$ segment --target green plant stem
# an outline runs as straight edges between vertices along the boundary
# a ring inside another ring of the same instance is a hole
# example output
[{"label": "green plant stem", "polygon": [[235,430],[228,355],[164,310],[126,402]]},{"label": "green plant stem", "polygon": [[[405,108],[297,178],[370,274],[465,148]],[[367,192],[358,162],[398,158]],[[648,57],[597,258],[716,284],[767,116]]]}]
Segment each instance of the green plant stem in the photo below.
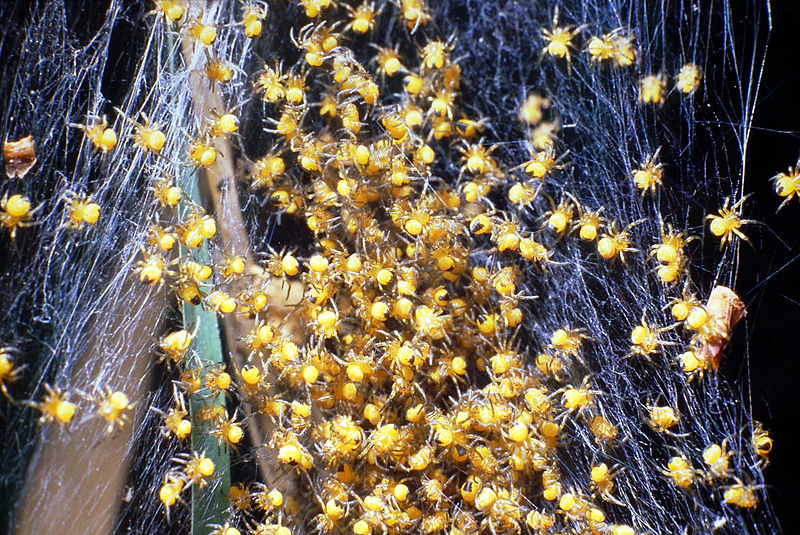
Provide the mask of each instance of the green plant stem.
[{"label": "green plant stem", "polygon": [[[229,505],[227,493],[230,486],[230,461],[228,447],[220,444],[217,438],[211,434],[208,422],[202,422],[198,415],[206,408],[225,405],[224,395],[220,394],[210,397],[195,394],[190,399],[190,412],[192,424],[191,442],[193,451],[204,452],[215,464],[215,478],[210,485],[202,489],[192,486],[192,535],[204,535],[210,532],[208,524],[222,524],[226,516],[225,512]],[[201,377],[205,375],[205,369],[223,363],[223,357],[217,318],[214,312],[205,310],[200,306],[182,303],[184,325],[187,330],[197,329],[193,344],[195,358],[187,365],[201,368]],[[204,246],[196,257],[197,261],[202,262],[205,255],[207,261],[208,253]]]},{"label": "green plant stem", "polygon": [[[227,445],[221,445],[218,439],[210,433],[212,426],[198,418],[202,410],[216,406],[225,406],[225,398],[222,393],[212,397],[195,394],[189,398],[189,411],[192,424],[191,443],[193,452],[202,452],[215,463],[215,476],[211,483],[203,489],[192,486],[191,519],[191,535],[206,535],[213,530],[208,525],[224,523],[229,504],[228,491],[230,484],[230,457]],[[192,305],[186,302],[181,302],[181,306],[184,328],[190,332],[196,331],[192,346],[193,356],[187,363],[187,369],[198,368],[202,379],[210,367],[220,366],[224,364],[219,321],[215,312],[206,310],[200,305]],[[178,186],[183,189],[185,196],[199,206],[203,204],[195,172],[187,171],[181,175]],[[194,253],[193,260],[208,266],[211,259],[206,242]],[[177,67],[173,55],[168,66],[173,73]],[[169,52],[173,54],[173,35],[168,35]],[[191,252],[182,246],[180,252],[183,257]]]},{"label": "green plant stem", "polygon": [[[194,394],[188,399],[192,425],[191,442],[193,451],[202,452],[215,463],[215,479],[205,488],[192,487],[192,535],[204,535],[210,532],[209,524],[223,524],[229,503],[227,493],[230,486],[230,459],[228,447],[220,444],[218,439],[210,433],[212,425],[199,419],[200,412],[216,406],[225,406],[225,398],[223,394],[208,396]],[[218,319],[215,312],[206,310],[200,305],[193,305],[182,302],[183,327],[191,332],[196,331],[193,341],[193,357],[187,362],[187,369],[198,368],[203,379],[208,369],[224,364]],[[194,255],[194,260],[208,265],[209,255],[207,245],[203,244]],[[187,195],[198,188],[185,184],[184,190]]]}]

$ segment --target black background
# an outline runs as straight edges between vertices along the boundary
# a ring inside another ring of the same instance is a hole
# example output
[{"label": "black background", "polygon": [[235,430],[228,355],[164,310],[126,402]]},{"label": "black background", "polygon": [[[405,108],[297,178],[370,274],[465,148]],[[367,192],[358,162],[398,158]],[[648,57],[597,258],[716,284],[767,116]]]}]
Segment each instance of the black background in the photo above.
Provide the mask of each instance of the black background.
[{"label": "black background", "polygon": [[740,362],[736,357],[728,364],[739,369],[728,370],[728,374],[744,380],[749,377],[753,416],[770,430],[775,440],[770,466],[765,470],[765,477],[784,534],[800,533],[797,511],[792,509],[797,495],[797,453],[793,438],[800,388],[800,271],[800,203],[797,199],[776,213],[780,201],[773,191],[769,178],[796,162],[800,153],[800,12],[800,3],[793,1],[774,2],[772,9],[773,26],[746,164],[746,188],[754,193],[747,216],[765,224],[753,233],[755,248],[742,247],[741,265],[737,287],[748,307],[745,329],[749,350]]}]

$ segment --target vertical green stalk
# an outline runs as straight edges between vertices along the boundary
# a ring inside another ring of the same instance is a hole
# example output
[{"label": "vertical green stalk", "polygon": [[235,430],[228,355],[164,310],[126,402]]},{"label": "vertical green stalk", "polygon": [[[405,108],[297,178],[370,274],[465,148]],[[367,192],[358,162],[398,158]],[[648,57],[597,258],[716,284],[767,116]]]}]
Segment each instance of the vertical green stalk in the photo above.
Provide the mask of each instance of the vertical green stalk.
[{"label": "vertical green stalk", "polygon": [[[210,407],[226,405],[223,393],[212,397],[195,394],[190,398],[189,407],[192,424],[191,442],[193,451],[204,452],[215,464],[215,479],[205,488],[192,487],[192,535],[204,535],[210,532],[208,524],[222,524],[226,516],[225,512],[229,505],[227,491],[230,486],[230,460],[227,445],[221,445],[217,438],[211,434],[209,422],[204,422],[198,417],[201,411]],[[216,313],[204,310],[201,305],[192,305],[184,302],[182,306],[183,320],[186,329],[192,331],[196,328],[196,335],[193,341],[193,347],[196,358],[192,359],[187,366],[194,366],[200,368],[201,377],[205,374],[203,369],[224,363]],[[208,252],[205,244],[196,256],[198,262],[205,263],[208,259]]]},{"label": "vertical green stalk", "polygon": [[[209,422],[204,422],[198,417],[204,409],[216,406],[225,406],[225,395],[205,396],[195,394],[189,398],[189,411],[192,424],[191,445],[193,451],[202,452],[215,463],[215,476],[211,483],[203,489],[192,486],[191,516],[191,535],[206,535],[212,531],[208,526],[212,524],[224,524],[226,517],[226,511],[229,505],[228,490],[230,486],[230,458],[227,445],[221,445],[219,440],[210,433],[212,426]],[[187,363],[187,369],[198,368],[202,379],[205,375],[205,370],[211,367],[224,365],[220,328],[216,312],[206,310],[200,305],[192,305],[182,300],[181,305],[184,328],[190,332],[196,332],[192,345],[193,357]],[[195,173],[186,170],[181,176],[179,186],[184,192],[185,196],[199,206],[203,205]],[[193,255],[194,260],[205,265],[211,264],[208,246],[205,242]],[[170,55],[169,69],[173,74],[177,69],[175,60],[173,34],[168,34],[167,41]],[[182,256],[191,253],[182,246],[179,251]]]},{"label": "vertical green stalk", "polygon": [[[194,394],[189,398],[189,408],[192,424],[191,443],[193,451],[202,452],[215,463],[215,476],[211,484],[204,488],[192,487],[192,535],[205,535],[211,531],[207,525],[224,523],[229,502],[227,492],[230,486],[230,459],[227,445],[220,445],[219,441],[211,432],[212,426],[209,421],[202,421],[199,417],[201,411],[217,406],[225,406],[224,394],[210,395]],[[184,328],[191,332],[197,331],[193,341],[193,356],[187,363],[187,368],[199,369],[201,378],[205,376],[205,370],[224,364],[218,319],[214,311],[205,310],[202,306],[181,302]],[[185,194],[197,202],[197,186],[191,174],[187,174],[183,187]],[[194,255],[194,260],[202,264],[209,264],[210,256],[205,242]],[[186,254],[187,250],[181,247],[181,253]]]}]

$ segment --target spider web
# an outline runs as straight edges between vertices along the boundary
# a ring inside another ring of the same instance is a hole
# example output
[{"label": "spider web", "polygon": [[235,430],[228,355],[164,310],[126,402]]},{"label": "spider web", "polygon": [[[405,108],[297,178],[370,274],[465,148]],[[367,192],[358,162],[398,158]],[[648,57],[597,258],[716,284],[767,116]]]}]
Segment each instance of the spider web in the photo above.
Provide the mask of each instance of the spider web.
[{"label": "spider web", "polygon": [[[544,214],[569,191],[587,211],[601,209],[606,220],[633,223],[632,246],[641,253],[624,265],[609,265],[584,246],[541,233],[541,240],[556,253],[546,275],[530,269],[523,292],[538,298],[525,304],[526,320],[517,339],[532,361],[556,329],[566,325],[584,328],[590,339],[582,364],[571,367],[562,383],[576,385],[589,375],[605,416],[619,427],[619,446],[601,452],[586,426],[568,425],[569,442],[558,454],[563,486],[588,491],[589,467],[598,456],[621,467],[615,496],[628,507],[608,506],[609,519],[651,533],[770,533],[778,531],[758,460],[748,443],[753,424],[741,378],[713,374],[690,383],[673,360],[685,339],[677,330],[662,335],[671,345],[646,364],[626,359],[632,330],[644,316],[655,326],[673,322],[665,308],[677,292],[656,282],[646,253],[659,237],[659,216],[676,230],[699,238],[690,245],[693,291],[706,297],[717,284],[736,288],[739,241],[720,252],[715,239],[705,235],[704,217],[729,199],[740,200],[747,190],[743,166],[769,29],[767,6],[736,8],[726,1],[705,2],[699,9],[690,2],[536,2],[455,0],[432,3],[432,24],[411,36],[399,21],[396,5],[385,3],[372,36],[383,47],[399,43],[401,53],[412,62],[422,38],[451,38],[464,75],[458,108],[488,121],[483,137],[503,166],[513,167],[528,158],[527,133],[516,119],[520,104],[532,90],[549,98],[548,119],[561,122],[558,149],[569,149],[569,166],[554,175],[523,219],[530,230],[541,228]],[[114,106],[136,120],[142,111],[168,134],[164,154],[183,155],[198,130],[193,104],[205,57],[197,50],[185,66],[178,41],[147,3],[113,1],[90,9],[80,2],[39,0],[0,6],[3,110],[0,132],[8,140],[33,135],[38,161],[27,177],[0,183],[0,193],[25,193],[38,208],[32,226],[20,230],[15,242],[2,235],[0,294],[4,323],[0,344],[15,347],[23,375],[9,387],[17,403],[0,400],[0,509],[10,532],[34,518],[76,534],[82,530],[68,514],[60,522],[47,513],[83,494],[80,512],[99,533],[189,533],[189,506],[173,506],[169,523],[158,500],[158,489],[176,454],[187,447],[161,436],[159,410],[171,408],[175,374],[158,361],[155,348],[161,334],[180,325],[180,314],[163,288],[142,288],[133,274],[151,222],[164,216],[148,188],[155,177],[187,174],[182,156],[157,158],[132,146],[133,125],[119,117]],[[278,60],[288,67],[302,62],[302,56],[287,37],[307,22],[297,5],[271,4],[262,37],[250,42],[235,25],[242,13],[239,1],[221,0],[207,4],[205,17],[221,27],[214,52],[234,67],[234,79],[221,90],[221,100],[240,115],[240,135],[232,141],[237,173],[278,141],[265,131],[267,110],[252,90],[253,74]],[[39,413],[21,401],[41,399],[44,383],[96,395],[106,387],[123,388],[137,399],[134,415],[123,430],[108,438],[86,402],[74,398],[82,412],[69,432],[37,422]],[[758,488],[759,508],[753,512],[723,505],[721,488],[701,486],[691,493],[678,489],[661,473],[670,457],[681,450],[700,468],[704,447],[727,440],[733,473]],[[641,57],[629,70],[591,65],[585,52],[573,51],[571,65],[542,56],[541,28],[550,28],[558,4],[559,23],[584,27],[581,38],[625,27],[633,33]],[[252,257],[263,260],[271,248],[292,247],[300,257],[310,256],[311,236],[297,218],[275,215],[264,195],[241,184],[236,192]],[[701,89],[689,99],[672,90],[661,107],[637,104],[639,77],[652,73],[675,73],[687,61],[703,66]],[[91,194],[104,210],[98,227],[76,231],[65,226],[64,197],[70,192]],[[664,185],[653,199],[644,199],[630,179],[631,170],[658,149],[665,169]],[[680,438],[657,433],[642,424],[643,406],[657,400],[680,409]],[[80,129],[68,126],[106,115],[121,143],[109,156],[95,151]],[[434,173],[447,183],[458,185],[462,158],[455,147],[439,144]],[[260,481],[257,449],[247,445],[234,456],[231,472],[235,481]],[[362,37],[349,44],[365,66],[374,52]],[[743,358],[745,340],[734,336],[731,359]],[[472,261],[488,265],[496,260],[487,252],[477,252]],[[319,97],[322,82],[310,79],[311,101]],[[397,89],[389,81],[383,104],[390,104]],[[309,532],[311,521],[298,520],[294,532]],[[215,243],[212,257],[231,245]],[[311,499],[307,520],[320,509]],[[299,496],[309,496],[298,478]],[[497,196],[497,209],[510,208]],[[224,228],[226,213],[216,215]],[[234,395],[229,410],[240,405]]]}]

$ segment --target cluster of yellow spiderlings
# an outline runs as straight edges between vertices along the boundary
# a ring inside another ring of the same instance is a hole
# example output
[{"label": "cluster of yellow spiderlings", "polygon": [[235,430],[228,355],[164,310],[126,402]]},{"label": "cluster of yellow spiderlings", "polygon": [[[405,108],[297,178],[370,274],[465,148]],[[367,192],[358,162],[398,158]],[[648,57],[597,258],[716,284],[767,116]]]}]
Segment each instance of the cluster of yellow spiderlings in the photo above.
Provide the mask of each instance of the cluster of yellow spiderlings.
[{"label": "cluster of yellow spiderlings", "polygon": [[[585,49],[589,56],[590,62],[599,64],[608,63],[623,68],[632,66],[637,61],[638,53],[632,33],[622,28],[618,28],[610,32],[597,36],[591,36],[586,44]],[[557,58],[565,58],[568,62],[572,61],[570,50],[575,48],[573,41],[584,27],[558,26],[558,10],[555,10],[551,29],[542,29],[541,34],[546,43],[542,51],[542,56],[548,55]],[[639,81],[639,102],[646,104],[662,105],[666,97],[666,79],[662,73],[644,75]],[[686,63],[675,75],[675,88],[684,95],[691,95],[699,88],[703,75],[701,67],[693,63]]]},{"label": "cluster of yellow spiderlings", "polygon": [[[106,422],[106,433],[110,435],[118,429],[123,427],[128,420],[135,405],[123,391],[114,391],[107,387],[104,391],[97,394],[77,393],[82,397],[91,402],[94,407],[94,416]],[[42,413],[38,422],[42,424],[52,422],[62,427],[68,426],[72,423],[79,411],[78,405],[74,401],[70,401],[70,393],[59,388],[44,384],[45,394],[40,402],[24,402]],[[16,352],[16,348],[0,348],[0,390],[8,399],[13,400],[8,391],[8,384],[16,380],[24,367],[14,365],[12,354]]]},{"label": "cluster of yellow spiderlings", "polygon": [[[110,435],[118,429],[123,427],[128,420],[135,405],[124,392],[111,390],[107,386],[104,391],[96,394],[77,393],[91,403],[94,408],[94,416],[101,419],[107,424],[106,433]],[[78,411],[78,406],[74,401],[70,401],[70,393],[59,388],[44,384],[45,394],[40,402],[24,402],[41,412],[39,423],[53,422],[62,427],[69,426],[73,421]],[[20,351],[13,347],[1,347],[0,352],[0,390],[7,399],[14,401],[9,392],[8,385],[19,378],[25,366],[15,365],[15,355]]]},{"label": "cluster of yellow spiderlings", "polygon": [[[237,485],[230,490],[234,516],[216,532],[234,534],[241,515],[252,533],[283,533],[310,527],[324,533],[470,533],[482,530],[547,532],[559,525],[577,532],[634,534],[632,527],[607,521],[604,503],[624,505],[614,493],[618,467],[594,460],[584,486],[564,485],[558,457],[568,439],[566,418],[583,423],[603,450],[615,446],[619,429],[604,413],[588,376],[577,386],[564,383],[565,370],[581,359],[588,336],[579,328],[558,328],[532,367],[514,342],[514,330],[524,322],[525,274],[546,271],[553,254],[519,219],[519,210],[529,210],[549,175],[563,168],[566,154],[556,155],[557,121],[543,122],[550,101],[534,93],[520,107],[519,119],[530,127],[530,160],[505,170],[481,138],[485,122],[458,112],[461,67],[450,56],[452,45],[437,39],[418,44],[419,58],[404,58],[397,49],[377,48],[373,75],[346,45],[348,34],[369,34],[379,10],[369,3],[337,9],[329,2],[305,0],[300,3],[311,22],[289,37],[304,55],[293,69],[269,63],[252,80],[280,146],[252,163],[251,187],[266,194],[275,210],[301,218],[314,235],[314,253],[303,260],[294,252],[271,252],[265,266],[271,285],[302,287],[303,297],[293,313],[306,328],[300,340],[270,317],[265,277],[239,257],[227,258],[216,272],[217,279],[244,278],[247,287],[238,297],[206,289],[215,269],[186,259],[168,262],[164,255],[178,242],[190,249],[215,236],[215,223],[197,207],[176,227],[152,226],[150,246],[137,268],[141,282],[160,285],[167,278],[179,299],[225,314],[239,314],[253,325],[243,341],[250,353],[247,364],[235,370],[238,391],[247,405],[275,422],[266,443],[284,470],[298,473],[296,496],[263,484]],[[657,329],[643,320],[632,330],[630,355],[650,358],[665,345],[658,334],[681,326],[693,335],[680,363],[689,378],[717,368],[719,354],[740,312],[732,291],[704,303],[686,291],[671,304],[676,325]],[[624,264],[632,253],[631,225],[605,221],[601,210],[586,210],[573,195],[567,194],[544,215],[546,228],[559,237],[576,233],[583,242],[595,243],[600,258]],[[164,434],[184,439],[191,431],[183,398],[235,390],[231,375],[219,367],[206,374],[184,366],[194,334],[181,329],[163,336],[159,345],[165,360],[183,370],[174,408],[164,415]],[[698,481],[730,480],[729,451],[724,440],[702,451],[706,471],[694,469],[684,453],[671,459],[662,473],[677,486],[688,489]],[[187,485],[205,485],[214,473],[213,462],[197,451],[175,460],[183,467],[166,472],[158,497],[169,512]],[[686,237],[662,224],[661,241],[651,248],[663,284],[688,283]],[[617,30],[588,41],[591,62],[631,66],[639,54],[628,32]],[[188,154],[198,169],[215,164],[213,139],[237,131],[237,119],[231,114],[211,120]],[[551,30],[542,30],[545,55],[567,58],[578,29],[559,27],[556,14]],[[159,2],[168,24],[181,23],[192,37],[211,47],[216,36],[211,27],[185,18],[175,3]],[[462,155],[459,187],[433,175],[438,145],[452,147]],[[644,196],[663,186],[658,150],[630,174]],[[241,426],[219,407],[207,415],[220,442],[236,445],[242,438]],[[726,241],[741,235],[736,205],[711,218],[712,232]],[[668,435],[680,419],[674,407],[651,405],[645,424]],[[727,504],[755,507],[755,488],[738,481],[723,490]],[[414,31],[429,19],[423,3],[403,2],[398,15]],[[242,23],[247,38],[259,37],[265,9],[247,5]],[[686,95],[697,89],[702,71],[689,64],[678,73],[676,87]],[[152,188],[163,207],[175,207],[182,192],[165,178]],[[641,80],[641,102],[663,102],[664,80]],[[389,105],[381,106],[381,81],[402,76],[402,92]],[[512,210],[499,212],[487,198],[494,189],[505,190]],[[772,443],[760,429],[753,438],[755,451],[766,458]],[[311,87],[323,87],[319,101],[311,101]],[[145,132],[137,142],[156,151]],[[300,515],[299,497],[313,499]],[[207,72],[220,83],[230,77]],[[493,261],[475,262],[475,252]],[[297,524],[311,515],[311,526]]]},{"label": "cluster of yellow spiderlings", "polygon": [[[300,218],[314,235],[313,254],[272,251],[261,273],[242,256],[229,256],[213,267],[176,254],[177,243],[191,252],[217,236],[217,221],[188,199],[170,177],[156,177],[150,190],[165,214],[188,205],[181,217],[153,222],[135,274],[144,285],[168,285],[178,300],[250,322],[248,364],[234,369],[187,367],[194,334],[182,328],[161,336],[158,346],[164,361],[181,372],[173,407],[163,413],[163,435],[185,440],[193,431],[183,399],[235,392],[256,411],[275,422],[266,443],[284,471],[298,473],[298,496],[261,484],[231,486],[232,519],[216,528],[218,535],[237,535],[242,524],[258,535],[312,528],[324,533],[450,533],[570,530],[577,533],[629,535],[633,527],[607,520],[606,507],[627,505],[615,494],[619,466],[592,460],[584,485],[564,484],[559,459],[570,440],[568,421],[584,426],[596,439],[599,455],[618,444],[618,427],[606,417],[590,377],[570,385],[565,371],[581,360],[590,337],[582,328],[565,326],[554,331],[533,364],[514,342],[514,332],[525,321],[526,278],[546,271],[554,253],[521,221],[520,210],[530,211],[547,177],[565,167],[567,152],[557,154],[558,121],[544,121],[550,100],[534,93],[520,106],[519,119],[529,127],[530,160],[505,169],[481,137],[485,121],[458,111],[461,68],[451,56],[452,44],[437,39],[418,44],[418,58],[404,58],[397,49],[377,48],[372,73],[345,44],[350,36],[369,34],[380,11],[393,8],[409,31],[425,26],[430,17],[422,0],[402,0],[399,10],[389,4],[334,5],[330,0],[299,0],[310,22],[290,37],[303,54],[298,66],[266,65],[252,80],[280,147],[252,162],[250,186],[268,197],[274,210]],[[661,222],[660,241],[650,247],[658,281],[672,288],[683,282],[683,292],[668,304],[676,324],[656,328],[643,317],[630,333],[630,357],[650,359],[668,343],[658,335],[681,328],[690,338],[678,361],[688,380],[715,371],[731,330],[743,311],[734,293],[720,287],[703,301],[689,291],[687,237]],[[542,215],[546,232],[592,244],[601,258],[622,268],[636,252],[631,235],[637,222],[606,221],[601,209],[591,209],[567,192]],[[723,502],[748,509],[757,506],[756,487],[739,480],[729,464],[733,453],[724,439],[698,452],[704,467],[693,468],[689,455],[679,452],[667,462],[662,475],[681,490],[724,481]],[[192,451],[175,457],[156,494],[168,513],[190,486],[205,487],[215,476],[215,463],[203,452]],[[215,140],[230,138],[239,128],[234,112],[209,117],[196,140],[190,139],[187,163],[199,170],[217,162]],[[157,0],[156,11],[172,29],[206,47],[214,47],[218,29],[176,1]],[[631,33],[621,29],[590,38],[586,46],[592,64],[634,65],[639,55]],[[300,340],[269,315],[269,285],[303,288],[294,314],[306,328]],[[244,439],[243,425],[223,407],[211,407],[200,415],[220,442],[234,447]],[[124,424],[133,405],[123,393],[108,390],[92,398],[110,433]],[[581,28],[559,26],[557,13],[551,29],[542,29],[543,55],[567,59]],[[711,232],[725,245],[743,234],[740,201],[708,216]],[[41,421],[69,425],[78,410],[64,391],[46,386]],[[68,193],[65,227],[77,228],[98,223],[101,207],[85,194]],[[644,197],[662,187],[663,167],[657,150],[629,174]],[[0,219],[13,235],[32,215],[30,200],[15,194],[2,200]],[[135,127],[134,143],[142,149],[159,155],[167,138],[145,115]],[[649,404],[644,424],[668,436],[681,420],[676,408]],[[96,149],[113,152],[118,138],[103,117],[80,126]],[[442,180],[432,170],[441,146],[461,154],[460,180]],[[241,25],[246,38],[259,38],[267,6],[254,2],[244,7]],[[640,79],[640,102],[662,104],[666,93],[663,75],[650,75]],[[697,91],[703,74],[698,65],[686,64],[676,76],[675,86],[683,95]],[[797,169],[774,176],[776,192],[788,202],[799,192]],[[231,81],[231,68],[209,52],[204,72],[216,84]],[[753,432],[750,448],[766,462],[773,441],[759,425]],[[10,351],[0,352],[0,388],[17,378]],[[402,91],[383,106],[383,80],[402,77]],[[241,279],[247,287],[237,296],[213,287],[213,281]],[[511,209],[499,211],[489,197],[503,190]],[[325,91],[313,102],[309,80]],[[312,499],[300,515],[300,497]]]},{"label": "cluster of yellow spiderlings", "polygon": [[[32,218],[39,208],[33,208],[29,198],[21,194],[9,195],[5,193],[0,201],[0,222],[9,232],[11,240],[15,240],[18,229],[33,224]],[[91,196],[67,192],[63,197],[65,203],[65,227],[79,229],[85,224],[94,226],[100,218],[101,210],[99,205],[92,200]],[[7,167],[6,171],[9,178],[23,178],[28,171],[36,162],[35,148],[32,138],[29,136],[16,142],[6,142],[3,147]],[[108,127],[105,118],[98,120],[96,118],[87,125],[72,125],[84,130],[95,148],[108,152],[116,146],[117,138],[115,131]],[[24,165],[18,173],[17,165]]]}]

